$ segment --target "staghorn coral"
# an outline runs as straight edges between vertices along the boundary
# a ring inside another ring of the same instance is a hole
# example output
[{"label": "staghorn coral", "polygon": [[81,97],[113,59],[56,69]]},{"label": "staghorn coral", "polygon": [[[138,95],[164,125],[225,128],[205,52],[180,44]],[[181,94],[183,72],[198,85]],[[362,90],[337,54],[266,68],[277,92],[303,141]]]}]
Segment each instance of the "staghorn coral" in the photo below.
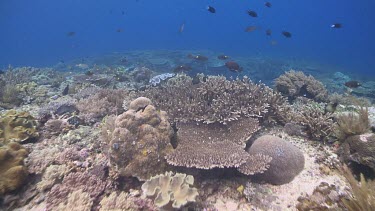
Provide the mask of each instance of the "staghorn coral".
[{"label": "staghorn coral", "polygon": [[176,126],[178,130],[177,134],[178,144],[177,148],[166,156],[168,163],[177,166],[194,167],[204,169],[211,169],[217,167],[221,168],[228,167],[237,167],[247,160],[248,155],[244,149],[247,141],[255,131],[256,132],[259,128],[257,119],[249,118],[243,118],[237,121],[233,121],[225,125],[219,123],[207,124],[193,122],[187,123],[178,122]]},{"label": "staghorn coral", "polygon": [[72,211],[90,211],[93,204],[93,202],[88,193],[80,189],[70,193],[69,194],[67,198],[67,201],[65,202],[60,203],[54,210],[61,211],[69,210]]},{"label": "staghorn coral", "polygon": [[100,202],[100,207],[99,211],[104,211],[121,210],[134,211],[145,210],[150,211],[157,210],[157,208],[153,205],[151,200],[149,199],[143,199],[138,197],[134,197],[134,196],[126,192],[122,192],[118,194],[116,192],[112,192],[109,196],[104,197]]},{"label": "staghorn coral", "polygon": [[106,143],[104,149],[109,157],[112,169],[116,169],[122,176],[134,176],[141,180],[145,180],[158,173],[165,170],[167,164],[164,157],[172,148],[170,141],[173,131],[169,123],[165,112],[156,110],[154,106],[150,104],[144,104],[145,101],[152,102],[142,98],[138,98],[132,102],[129,110],[115,118],[108,118],[102,129],[102,140]]},{"label": "staghorn coral", "polygon": [[343,199],[342,201],[347,209],[350,211],[370,211],[375,210],[375,180],[372,180],[366,181],[362,173],[360,176],[360,180],[358,183],[357,181],[354,177],[350,170],[345,166],[343,167],[342,167],[341,171],[349,182],[351,190],[351,194],[350,194],[348,199]]},{"label": "staghorn coral", "polygon": [[244,117],[261,117],[264,119],[277,119],[275,118],[268,118],[272,116],[281,116],[280,113],[284,113],[282,107],[286,107],[286,101],[282,96],[263,84],[255,84],[245,77],[242,80],[238,79],[231,81],[222,76],[209,76],[203,81],[197,84],[193,84],[191,78],[187,77],[180,81],[178,76],[169,80],[167,85],[148,89],[142,94],[152,100],[159,109],[165,110],[173,121],[202,121],[205,123],[213,123],[218,122],[226,124],[231,121]]},{"label": "staghorn coral", "polygon": [[348,137],[340,147],[340,155],[344,162],[353,162],[364,165],[370,167],[375,173],[375,134],[371,133],[365,133],[367,134],[356,135]]},{"label": "staghorn coral", "polygon": [[194,184],[194,176],[178,173],[174,174],[173,172],[166,172],[165,174],[157,175],[151,178],[142,185],[143,196],[146,197],[155,196],[154,202],[156,206],[160,207],[164,207],[171,203],[172,208],[180,208],[189,202],[195,202],[195,198],[199,195],[197,189],[189,186]]},{"label": "staghorn coral", "polygon": [[5,145],[0,142],[0,196],[8,192],[16,189],[20,187],[24,183],[27,176],[27,171],[24,165],[24,160],[28,153],[25,148],[23,148],[19,143],[11,142]]},{"label": "staghorn coral", "polygon": [[34,118],[27,112],[18,112],[14,110],[11,110],[0,116],[0,143],[2,142],[4,143],[12,141],[23,142],[30,139],[37,138],[39,135],[37,128],[38,125]]},{"label": "staghorn coral", "polygon": [[290,100],[294,100],[297,96],[303,96],[314,100],[319,102],[324,101],[324,102],[328,100],[328,93],[326,89],[323,84],[310,75],[308,76],[304,74],[304,73],[300,71],[291,70],[286,72],[275,80],[275,86],[278,91],[289,97]]},{"label": "staghorn coral", "polygon": [[[259,175],[261,179],[273,184],[279,185],[291,182],[294,178],[297,175],[303,170],[304,166],[304,156],[302,152],[296,147],[288,142],[280,138],[274,136],[268,135],[264,135],[255,140],[251,146],[248,151],[250,156],[261,155],[263,156],[259,159],[262,161],[269,157],[273,159],[269,159],[269,168]],[[242,165],[239,169],[243,173],[247,173],[242,171],[243,166],[254,165],[254,160],[249,160],[248,162]]]},{"label": "staghorn coral", "polygon": [[360,107],[358,111],[356,112],[347,112],[341,113],[336,116],[337,126],[335,127],[335,131],[334,131],[337,138],[342,141],[346,139],[348,137],[354,135],[358,135],[363,134],[369,131],[370,127],[370,124],[368,111],[367,107]]}]

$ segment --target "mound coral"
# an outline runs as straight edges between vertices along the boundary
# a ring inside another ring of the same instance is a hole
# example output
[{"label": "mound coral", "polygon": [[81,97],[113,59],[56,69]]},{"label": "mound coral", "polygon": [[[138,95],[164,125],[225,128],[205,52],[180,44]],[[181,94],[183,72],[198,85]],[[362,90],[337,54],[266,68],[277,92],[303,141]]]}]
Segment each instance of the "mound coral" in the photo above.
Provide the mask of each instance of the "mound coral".
[{"label": "mound coral", "polygon": [[34,118],[27,112],[18,112],[14,110],[11,110],[0,116],[0,142],[6,143],[11,141],[22,142],[33,138],[37,138],[39,135],[37,131],[37,127],[38,125]]},{"label": "mound coral", "polygon": [[[274,136],[268,135],[264,135],[255,140],[251,146],[248,151],[250,155],[259,155],[266,156],[272,158],[269,163],[269,168],[259,175],[261,179],[273,184],[279,185],[291,182],[294,178],[297,175],[303,170],[304,166],[304,156],[302,152],[296,147],[290,143],[280,138]],[[249,163],[244,163],[239,169],[240,170]],[[250,164],[252,164],[254,160],[250,160]]]},{"label": "mound coral", "polygon": [[173,134],[173,131],[168,121],[166,112],[162,111],[157,111],[148,98],[140,97],[130,103],[129,110],[120,115],[115,118],[108,118],[102,129],[102,138],[106,143],[105,147],[111,163],[112,169],[116,169],[122,176],[133,176],[137,177],[141,180],[145,180],[156,174],[160,173],[160,170],[164,172],[167,165],[164,156],[173,149],[170,143],[170,139]]},{"label": "mound coral", "polygon": [[7,192],[14,190],[20,187],[24,182],[27,176],[27,171],[24,165],[24,160],[28,153],[25,148],[23,148],[20,144],[13,142],[7,143],[9,144],[3,145],[0,141],[0,196]]},{"label": "mound coral", "polygon": [[165,174],[157,175],[151,178],[142,185],[143,196],[146,197],[155,196],[154,202],[156,206],[160,207],[164,207],[171,203],[173,208],[180,208],[189,202],[194,202],[196,197],[198,193],[197,189],[189,186],[194,184],[194,176],[178,173],[174,174],[173,172],[166,172]]},{"label": "mound coral", "polygon": [[290,100],[294,100],[296,97],[301,96],[318,101],[328,101],[328,93],[326,89],[323,84],[310,75],[308,76],[304,74],[304,73],[300,71],[291,70],[286,72],[275,80],[275,86],[277,90],[287,96]]}]

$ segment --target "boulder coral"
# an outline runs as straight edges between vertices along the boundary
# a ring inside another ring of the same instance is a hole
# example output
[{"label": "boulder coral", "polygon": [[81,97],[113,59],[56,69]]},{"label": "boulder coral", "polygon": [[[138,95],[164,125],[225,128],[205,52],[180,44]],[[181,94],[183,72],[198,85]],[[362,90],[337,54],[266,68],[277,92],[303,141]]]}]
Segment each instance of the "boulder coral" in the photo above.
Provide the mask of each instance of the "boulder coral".
[{"label": "boulder coral", "polygon": [[108,118],[106,123],[102,129],[102,138],[106,143],[105,147],[111,164],[112,170],[114,170],[123,176],[134,176],[141,180],[147,180],[153,175],[165,172],[167,165],[164,156],[173,149],[170,140],[173,134],[173,131],[168,121],[167,114],[163,111],[159,111],[152,105],[150,100],[144,97],[140,97],[130,103],[129,110],[120,115],[115,118]]},{"label": "boulder coral", "polygon": [[0,196],[7,192],[14,190],[20,187],[24,182],[27,176],[27,170],[24,164],[24,160],[28,153],[25,148],[23,148],[20,144],[13,142],[9,143],[6,145],[2,145],[0,141]]},{"label": "boulder coral", "polygon": [[[285,184],[290,182],[303,170],[305,161],[303,153],[296,147],[290,143],[280,138],[274,136],[268,135],[264,135],[255,140],[251,146],[248,151],[251,156],[260,155],[267,156],[272,158],[269,164],[269,167],[264,173],[256,175],[261,179],[272,184],[280,185]],[[247,165],[247,163],[242,165]]]},{"label": "boulder coral", "polygon": [[6,143],[12,141],[23,142],[29,139],[36,138],[39,136],[37,129],[38,124],[34,118],[27,112],[18,112],[14,110],[11,110],[0,116],[0,142]]},{"label": "boulder coral", "polygon": [[172,208],[180,208],[189,202],[194,202],[197,195],[199,195],[197,189],[189,186],[194,184],[194,178],[193,176],[180,173],[166,172],[165,174],[157,175],[151,178],[142,185],[143,197],[155,196],[154,204],[159,207],[165,207],[171,204]]}]

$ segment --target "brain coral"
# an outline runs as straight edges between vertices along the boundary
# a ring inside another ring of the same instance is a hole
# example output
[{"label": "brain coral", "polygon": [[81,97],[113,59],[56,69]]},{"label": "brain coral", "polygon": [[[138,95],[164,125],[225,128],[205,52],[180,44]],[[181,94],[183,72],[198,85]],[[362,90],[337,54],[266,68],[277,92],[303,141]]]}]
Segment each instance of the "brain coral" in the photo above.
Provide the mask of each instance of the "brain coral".
[{"label": "brain coral", "polygon": [[14,110],[11,110],[0,116],[0,142],[7,142],[11,141],[22,142],[29,139],[38,137],[39,135],[37,131],[37,123],[33,117],[29,113],[25,112],[18,112]]},{"label": "brain coral", "polygon": [[[274,136],[268,135],[264,135],[255,140],[251,146],[248,151],[251,156],[262,154],[260,155],[268,156],[272,158],[271,162],[269,164],[269,168],[263,174],[259,174],[259,178],[273,184],[279,185],[291,182],[294,178],[297,175],[303,170],[304,166],[304,156],[302,152],[296,147],[290,143],[280,138]],[[247,165],[246,163],[242,165]]]},{"label": "brain coral", "polygon": [[194,202],[198,192],[196,188],[192,188],[189,186],[194,184],[194,176],[178,173],[167,172],[164,174],[158,175],[151,178],[142,185],[143,196],[156,196],[154,202],[156,206],[160,207],[164,207],[172,202],[172,208],[179,208],[189,202]]},{"label": "brain coral", "polygon": [[102,130],[102,137],[107,143],[107,149],[105,149],[108,153],[112,167],[119,173],[124,176],[134,176],[141,180],[145,180],[149,178],[153,175],[166,171],[167,164],[164,158],[167,153],[173,149],[170,143],[170,139],[173,134],[173,131],[168,121],[166,112],[156,110],[149,99],[141,97],[130,103],[129,110],[118,116],[114,120],[108,119]]},{"label": "brain coral", "polygon": [[16,189],[22,185],[27,176],[27,171],[25,166],[23,162],[26,157],[28,153],[20,144],[13,142],[9,143],[6,145],[2,145],[0,141],[0,195],[3,195],[5,193]]}]

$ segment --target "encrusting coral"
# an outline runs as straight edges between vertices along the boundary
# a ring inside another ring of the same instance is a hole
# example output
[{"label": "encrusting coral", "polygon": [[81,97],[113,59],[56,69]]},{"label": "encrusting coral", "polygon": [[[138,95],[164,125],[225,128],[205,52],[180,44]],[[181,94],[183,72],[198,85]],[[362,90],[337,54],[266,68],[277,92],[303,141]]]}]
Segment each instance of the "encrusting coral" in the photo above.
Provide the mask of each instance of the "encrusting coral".
[{"label": "encrusting coral", "polygon": [[194,202],[196,197],[199,195],[197,189],[189,186],[194,184],[194,176],[178,173],[174,174],[173,172],[166,172],[165,174],[157,175],[151,178],[142,185],[143,196],[148,197],[155,196],[154,202],[156,206],[160,207],[164,207],[170,204],[174,208],[180,208],[189,202]]},{"label": "encrusting coral", "polygon": [[[251,146],[248,151],[251,156],[259,155],[269,157],[271,158],[268,163],[269,167],[261,174],[259,174],[259,177],[267,182],[278,185],[288,183],[292,181],[296,175],[297,175],[303,170],[304,166],[304,156],[302,152],[296,147],[290,143],[282,139],[275,136],[268,135],[264,135],[255,140]],[[247,173],[242,171],[248,164],[253,165],[254,161],[250,160],[239,168],[240,172]]]},{"label": "encrusting coral", "polygon": [[22,142],[33,138],[37,138],[39,135],[37,128],[38,125],[34,118],[27,112],[18,112],[14,110],[11,110],[0,116],[0,142],[6,143],[11,141]]},{"label": "encrusting coral", "polygon": [[167,166],[164,156],[173,149],[170,140],[173,134],[173,131],[168,121],[166,112],[156,110],[149,99],[141,97],[130,103],[129,110],[120,115],[115,118],[108,118],[102,129],[102,140],[106,143],[105,150],[110,160],[112,169],[124,176],[134,176],[141,180],[145,180],[162,171],[164,172]]},{"label": "encrusting coral", "polygon": [[297,96],[302,96],[319,101],[328,101],[328,93],[326,89],[323,84],[310,75],[308,76],[304,74],[304,73],[300,71],[291,70],[286,72],[275,80],[275,86],[278,91],[289,97],[290,100],[294,100]]},{"label": "encrusting coral", "polygon": [[24,182],[27,176],[27,170],[24,164],[24,160],[28,153],[24,147],[17,143],[13,142],[3,145],[0,141],[0,196],[7,192],[14,190],[20,187]]},{"label": "encrusting coral", "polygon": [[218,123],[207,124],[194,122],[185,123],[179,122],[176,125],[178,130],[177,135],[178,143],[177,148],[166,156],[168,163],[177,166],[194,167],[204,169],[211,169],[217,167],[221,168],[228,167],[237,167],[246,161],[248,157],[248,153],[244,149],[246,145],[246,142],[251,136],[255,132],[259,129],[258,119],[250,118],[242,118],[239,120],[233,121],[225,125]]}]

